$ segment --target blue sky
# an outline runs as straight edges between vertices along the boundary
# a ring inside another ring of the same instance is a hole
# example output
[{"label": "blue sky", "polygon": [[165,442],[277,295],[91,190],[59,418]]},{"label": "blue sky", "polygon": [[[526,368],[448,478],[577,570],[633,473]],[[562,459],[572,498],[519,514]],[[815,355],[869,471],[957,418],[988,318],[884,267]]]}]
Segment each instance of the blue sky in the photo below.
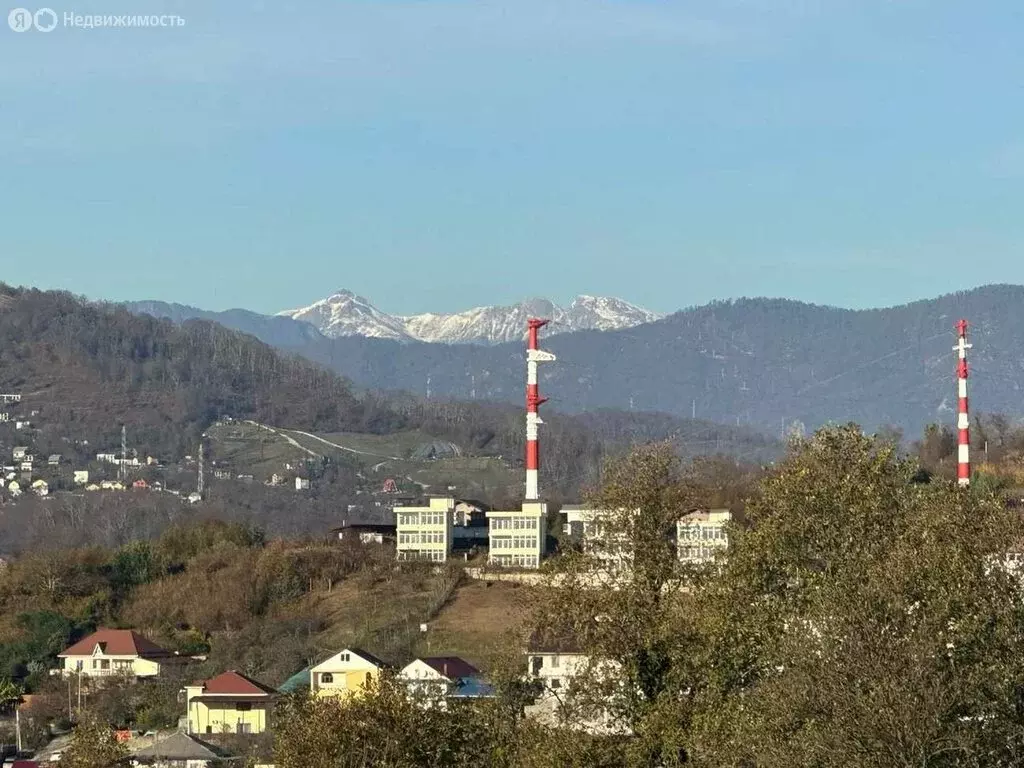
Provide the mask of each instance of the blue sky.
[{"label": "blue sky", "polygon": [[0,281],[68,289],[96,298],[173,300],[213,309],[242,306],[266,312],[309,303],[339,287],[356,290],[390,312],[444,311],[541,295],[563,301],[578,293],[613,294],[662,311],[733,296],[772,295],[857,307],[893,304],[991,282],[1024,282],[1024,5],[1017,0],[972,3],[937,0],[471,0],[251,2],[85,0],[67,7],[52,2],[57,14],[175,13],[186,26],[163,29],[55,29],[52,33],[0,31]]}]

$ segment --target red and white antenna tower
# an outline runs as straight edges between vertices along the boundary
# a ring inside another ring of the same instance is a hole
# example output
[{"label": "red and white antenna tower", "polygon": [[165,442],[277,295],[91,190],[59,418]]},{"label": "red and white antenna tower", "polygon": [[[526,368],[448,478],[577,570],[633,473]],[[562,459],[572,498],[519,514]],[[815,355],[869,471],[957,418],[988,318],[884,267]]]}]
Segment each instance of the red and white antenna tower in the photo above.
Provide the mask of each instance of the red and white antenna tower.
[{"label": "red and white antenna tower", "polygon": [[964,487],[970,485],[970,470],[969,447],[970,443],[969,430],[970,425],[969,418],[967,379],[968,375],[967,350],[973,346],[967,342],[967,331],[968,323],[964,318],[957,322],[958,344],[952,349],[958,353],[957,375],[958,385],[958,418],[957,422],[958,436],[958,458],[957,481],[959,486]]},{"label": "red and white antenna tower", "polygon": [[526,487],[525,500],[539,500],[539,452],[538,425],[543,423],[538,414],[538,407],[548,400],[539,395],[537,368],[538,363],[555,361],[554,354],[538,349],[538,333],[541,328],[548,324],[549,320],[545,319],[529,318],[528,323],[526,418]]}]

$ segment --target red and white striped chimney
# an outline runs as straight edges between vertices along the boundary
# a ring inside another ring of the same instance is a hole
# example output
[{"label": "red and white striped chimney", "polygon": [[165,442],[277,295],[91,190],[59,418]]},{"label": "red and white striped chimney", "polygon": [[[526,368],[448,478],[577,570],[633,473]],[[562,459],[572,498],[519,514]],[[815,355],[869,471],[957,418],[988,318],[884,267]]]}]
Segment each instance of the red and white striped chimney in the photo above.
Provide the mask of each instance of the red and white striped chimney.
[{"label": "red and white striped chimney", "polygon": [[538,331],[550,322],[546,319],[529,318],[528,325],[526,415],[526,500],[539,500],[539,466],[540,462],[539,451],[538,426],[543,423],[538,414],[538,407],[548,399],[540,396],[538,386],[537,364],[541,362],[550,362],[556,359],[553,354],[539,349],[538,342]]},{"label": "red and white striped chimney", "polygon": [[957,481],[959,486],[964,487],[970,485],[970,467],[969,450],[970,442],[969,429],[970,425],[969,418],[968,395],[967,383],[968,375],[967,350],[973,346],[967,342],[967,331],[968,323],[964,318],[957,322],[958,344],[953,348],[958,354],[957,372],[958,390],[958,415],[957,419],[958,439],[958,458]]}]

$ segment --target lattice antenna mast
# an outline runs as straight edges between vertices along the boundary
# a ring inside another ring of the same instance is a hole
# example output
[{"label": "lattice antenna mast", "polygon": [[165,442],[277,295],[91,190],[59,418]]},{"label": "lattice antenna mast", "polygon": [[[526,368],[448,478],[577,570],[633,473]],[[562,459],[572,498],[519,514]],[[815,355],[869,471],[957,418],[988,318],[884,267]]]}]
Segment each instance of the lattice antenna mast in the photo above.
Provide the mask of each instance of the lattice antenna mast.
[{"label": "lattice antenna mast", "polygon": [[538,349],[538,331],[550,322],[546,319],[529,318],[528,323],[526,420],[526,487],[525,500],[530,501],[539,500],[539,472],[540,456],[538,426],[543,423],[538,414],[538,407],[548,400],[539,395],[537,363],[554,361],[556,357],[552,353]]},{"label": "lattice antenna mast", "polygon": [[967,380],[968,376],[967,350],[973,347],[967,341],[967,334],[968,322],[964,319],[960,319],[956,325],[958,343],[953,349],[958,355],[957,367],[958,403],[957,428],[958,432],[958,455],[957,482],[960,487],[967,487],[970,483],[970,429]]}]

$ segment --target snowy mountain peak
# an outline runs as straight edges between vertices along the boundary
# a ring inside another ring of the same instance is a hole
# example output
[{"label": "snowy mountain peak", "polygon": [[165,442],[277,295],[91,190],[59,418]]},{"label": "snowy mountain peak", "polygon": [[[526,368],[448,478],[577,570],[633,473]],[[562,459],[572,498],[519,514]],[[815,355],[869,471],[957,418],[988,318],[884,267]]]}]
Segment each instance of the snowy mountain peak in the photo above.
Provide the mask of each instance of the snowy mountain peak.
[{"label": "snowy mountain peak", "polygon": [[348,290],[343,289],[307,307],[285,311],[277,314],[312,324],[328,337],[361,336],[409,341],[492,344],[524,339],[526,322],[529,317],[545,317],[551,320],[550,333],[560,333],[584,330],[611,330],[631,327],[659,319],[661,315],[614,297],[578,296],[565,309],[542,297],[533,297],[510,306],[482,306],[455,313],[427,313],[409,316],[395,316],[380,311],[364,298]]}]

